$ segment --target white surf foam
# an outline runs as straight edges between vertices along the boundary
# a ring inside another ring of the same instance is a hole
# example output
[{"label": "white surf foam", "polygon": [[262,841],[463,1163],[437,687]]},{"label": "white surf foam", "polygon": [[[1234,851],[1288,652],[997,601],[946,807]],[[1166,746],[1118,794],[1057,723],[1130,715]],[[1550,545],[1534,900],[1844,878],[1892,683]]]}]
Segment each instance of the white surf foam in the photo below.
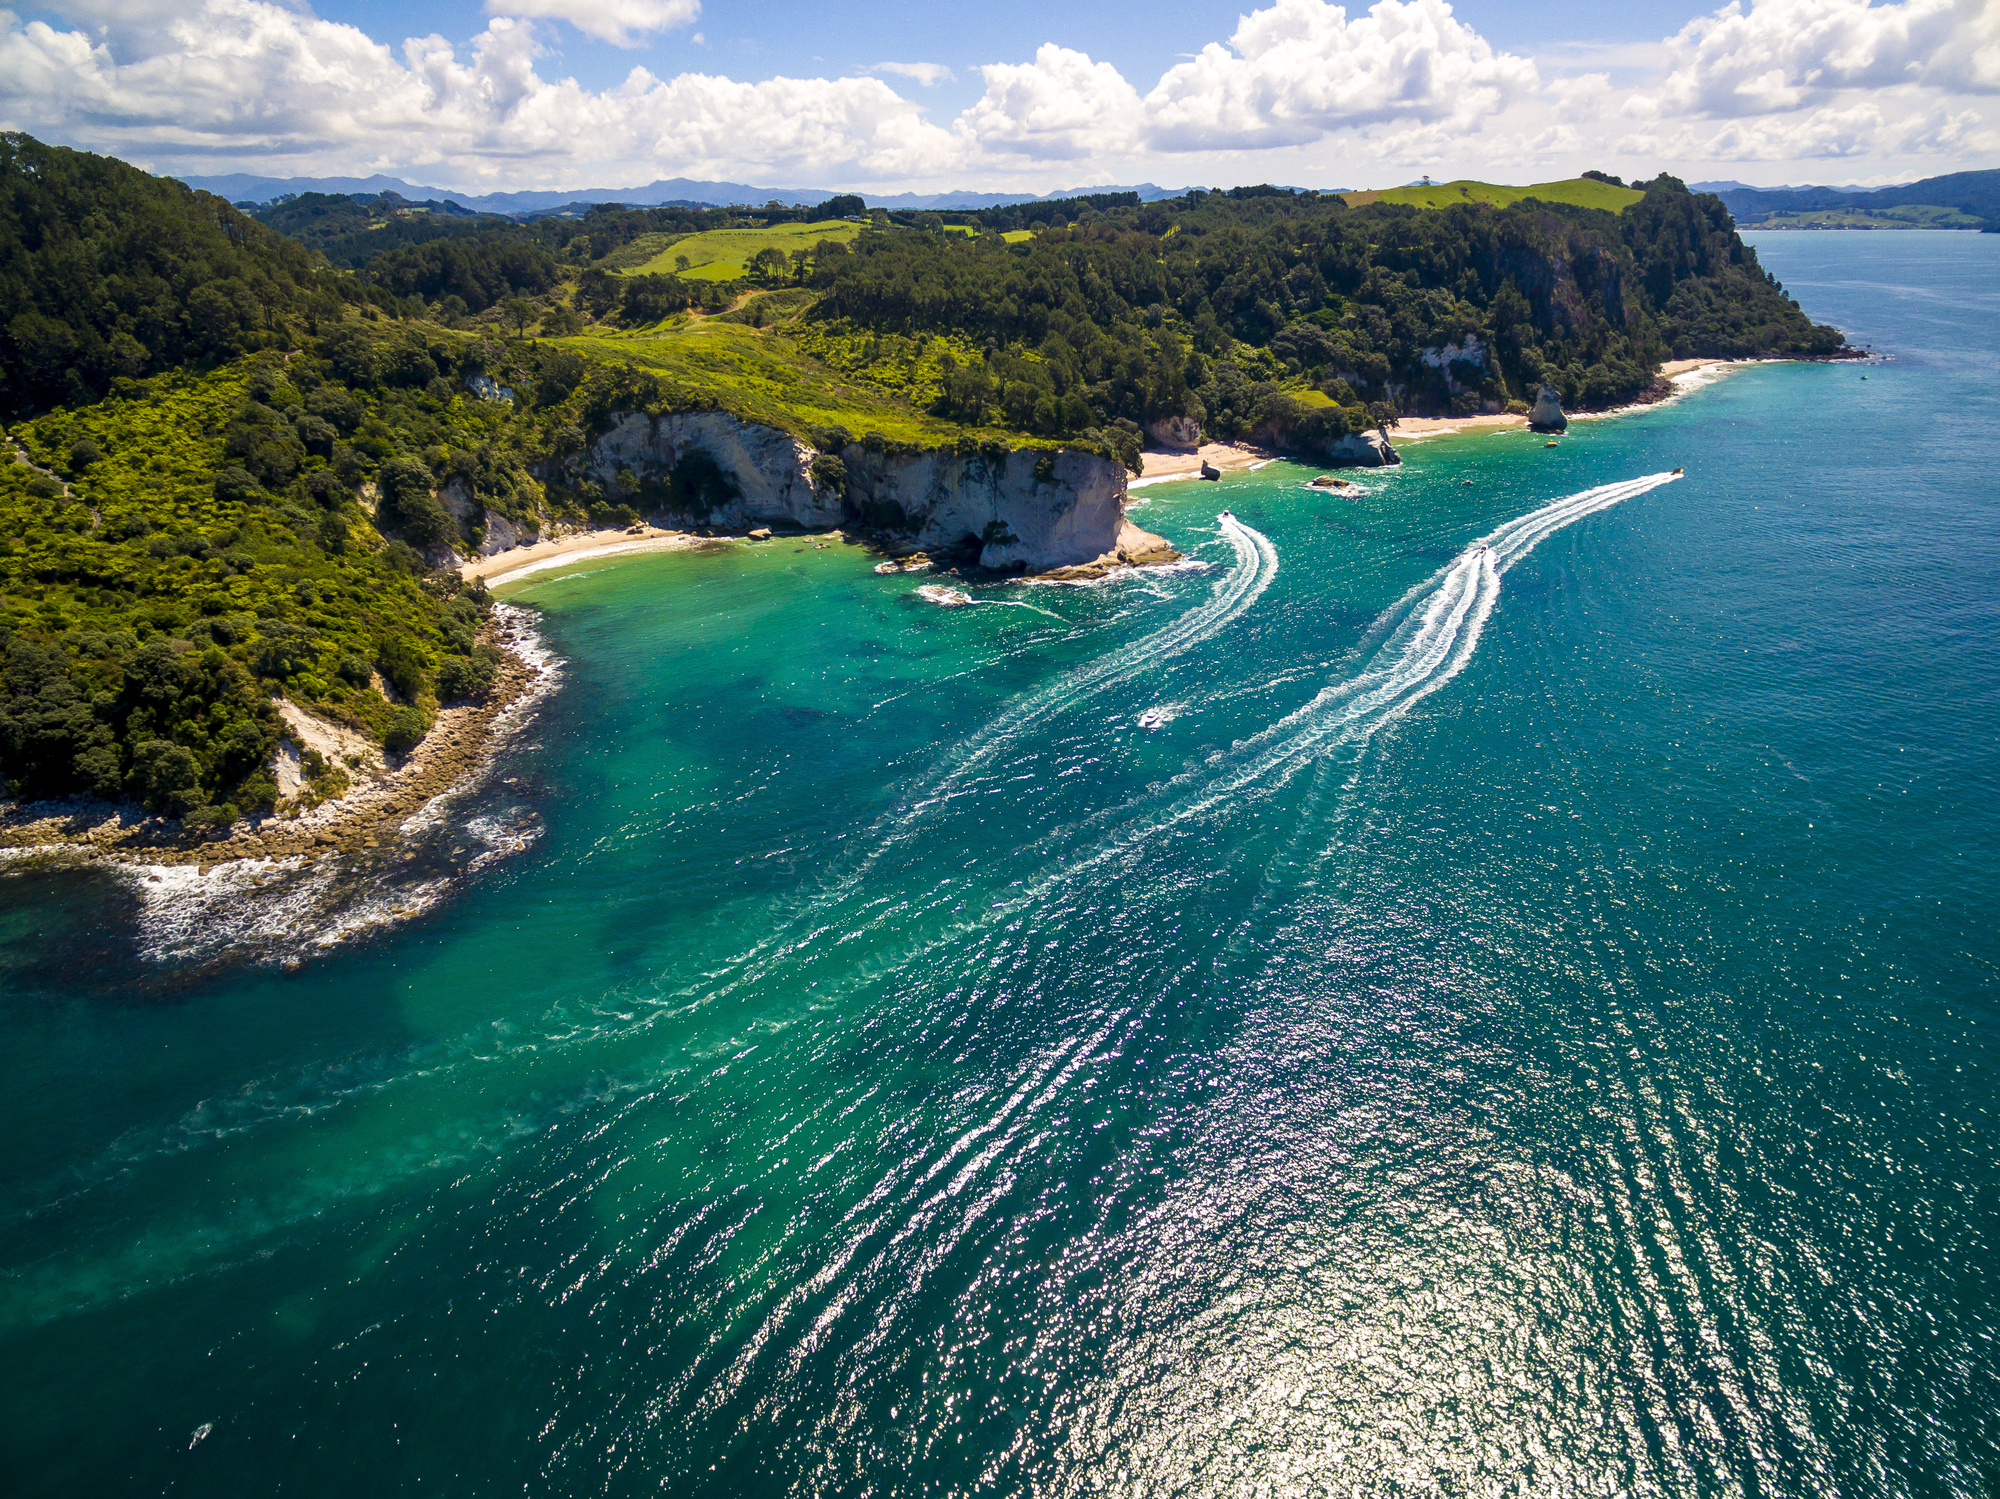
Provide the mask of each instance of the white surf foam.
[{"label": "white surf foam", "polygon": [[539,672],[534,684],[497,716],[489,732],[491,749],[480,768],[422,805],[400,824],[401,841],[412,846],[453,846],[451,872],[438,873],[430,860],[409,868],[389,859],[358,861],[339,855],[226,861],[203,867],[192,865],[127,866],[120,871],[139,898],[136,944],[142,956],[160,963],[259,962],[290,965],[353,939],[402,923],[435,907],[462,877],[528,848],[540,835],[540,821],[519,807],[478,816],[460,827],[458,807],[485,783],[499,751],[515,737],[560,680],[562,663],[533,627],[533,614],[514,605],[494,604],[494,631],[509,651]]}]

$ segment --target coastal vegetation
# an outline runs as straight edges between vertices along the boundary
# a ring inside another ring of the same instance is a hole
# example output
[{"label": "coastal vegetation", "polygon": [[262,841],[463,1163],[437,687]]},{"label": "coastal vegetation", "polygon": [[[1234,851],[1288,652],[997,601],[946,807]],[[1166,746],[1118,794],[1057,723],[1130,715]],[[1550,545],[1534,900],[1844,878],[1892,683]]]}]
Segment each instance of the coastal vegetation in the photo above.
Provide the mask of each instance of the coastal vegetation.
[{"label": "coastal vegetation", "polygon": [[0,471],[0,775],[14,796],[87,793],[210,824],[273,805],[278,696],[399,751],[421,738],[440,703],[483,694],[495,676],[483,591],[460,582],[455,559],[488,536],[531,537],[553,522],[625,523],[662,506],[707,515],[716,475],[693,453],[664,484],[579,463],[620,415],[724,411],[812,446],[814,484],[840,489],[839,450],[1085,450],[1138,469],[1146,425],[1177,416],[1216,438],[1253,437],[1311,455],[1404,413],[1518,409],[1545,386],[1576,407],[1630,399],[1674,356],[1832,352],[1840,334],[1809,323],[1736,235],[1724,207],[1669,178],[1494,203],[1468,191],[1436,208],[1252,188],[1143,205],[1129,192],[967,213],[864,213],[858,198],[769,212],[601,207],[527,223],[311,194],[252,216],[114,160],[0,136],[0,274],[11,313],[0,335],[0,401],[9,422]]}]

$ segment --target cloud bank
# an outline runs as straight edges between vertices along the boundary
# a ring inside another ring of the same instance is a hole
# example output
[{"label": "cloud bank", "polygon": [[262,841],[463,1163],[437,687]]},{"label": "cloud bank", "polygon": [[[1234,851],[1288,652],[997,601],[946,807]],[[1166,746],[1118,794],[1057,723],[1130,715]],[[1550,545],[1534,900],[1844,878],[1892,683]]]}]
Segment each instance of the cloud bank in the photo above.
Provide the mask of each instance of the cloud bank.
[{"label": "cloud bank", "polygon": [[1879,162],[1988,155],[2000,152],[1992,101],[2000,92],[2000,7],[1983,0],[1735,0],[1662,41],[1664,64],[1635,85],[1497,50],[1440,0],[1382,0],[1357,14],[1320,0],[1274,0],[1142,90],[1111,64],[1051,41],[1025,61],[981,65],[982,94],[952,119],[939,119],[880,75],[928,87],[953,76],[945,63],[884,63],[846,78],[740,80],[694,71],[664,78],[636,66],[618,86],[591,90],[545,71],[557,22],[618,46],[697,20],[700,0],[487,0],[488,26],[465,44],[430,35],[391,46],[352,26],[267,0],[63,0],[64,27],[0,12],[0,122],[46,138],[113,152],[161,169],[420,173],[458,185],[563,185],[675,175],[832,186],[955,185],[1133,179],[1357,184],[1406,167],[1503,173],[1512,180],[1626,159],[1649,168],[1719,163]]}]

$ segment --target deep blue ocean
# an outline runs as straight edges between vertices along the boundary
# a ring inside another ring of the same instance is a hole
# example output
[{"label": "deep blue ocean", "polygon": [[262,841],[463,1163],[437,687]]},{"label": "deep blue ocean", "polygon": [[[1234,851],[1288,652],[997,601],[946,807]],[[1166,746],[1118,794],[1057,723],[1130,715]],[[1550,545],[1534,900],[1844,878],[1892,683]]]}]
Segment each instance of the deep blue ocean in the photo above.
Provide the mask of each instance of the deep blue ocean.
[{"label": "deep blue ocean", "polygon": [[945,608],[856,548],[786,542],[586,563],[509,587],[562,671],[487,787],[447,810],[423,861],[380,878],[374,908],[414,913],[336,943],[320,908],[269,892],[31,868],[0,878],[0,1486],[8,1495],[2000,1495],[2000,342],[2000,235],[1800,232],[1752,237],[1788,290],[1880,360],[1740,367],[1664,406],[1575,425],[1555,448],[1519,431],[1418,441],[1347,496],[1306,491],[1298,466],[1135,490],[1135,517],[1194,561],[1094,588],[993,586]]}]

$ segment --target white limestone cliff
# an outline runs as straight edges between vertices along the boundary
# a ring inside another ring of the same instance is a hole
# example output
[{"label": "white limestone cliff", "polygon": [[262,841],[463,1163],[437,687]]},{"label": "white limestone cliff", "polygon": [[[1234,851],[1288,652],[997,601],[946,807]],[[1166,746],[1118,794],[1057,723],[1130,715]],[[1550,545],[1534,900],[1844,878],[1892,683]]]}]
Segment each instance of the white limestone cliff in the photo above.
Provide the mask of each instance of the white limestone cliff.
[{"label": "white limestone cliff", "polygon": [[592,479],[608,494],[654,495],[689,454],[704,453],[733,494],[700,517],[729,530],[774,525],[818,530],[853,523],[913,549],[974,555],[982,567],[1036,571],[1086,564],[1131,548],[1124,512],[1126,474],[1117,461],[1081,451],[964,452],[945,448],[903,452],[851,442],[836,455],[845,469],[844,483],[814,479],[815,448],[785,433],[720,411],[655,416],[621,416],[569,470],[574,477]]}]

